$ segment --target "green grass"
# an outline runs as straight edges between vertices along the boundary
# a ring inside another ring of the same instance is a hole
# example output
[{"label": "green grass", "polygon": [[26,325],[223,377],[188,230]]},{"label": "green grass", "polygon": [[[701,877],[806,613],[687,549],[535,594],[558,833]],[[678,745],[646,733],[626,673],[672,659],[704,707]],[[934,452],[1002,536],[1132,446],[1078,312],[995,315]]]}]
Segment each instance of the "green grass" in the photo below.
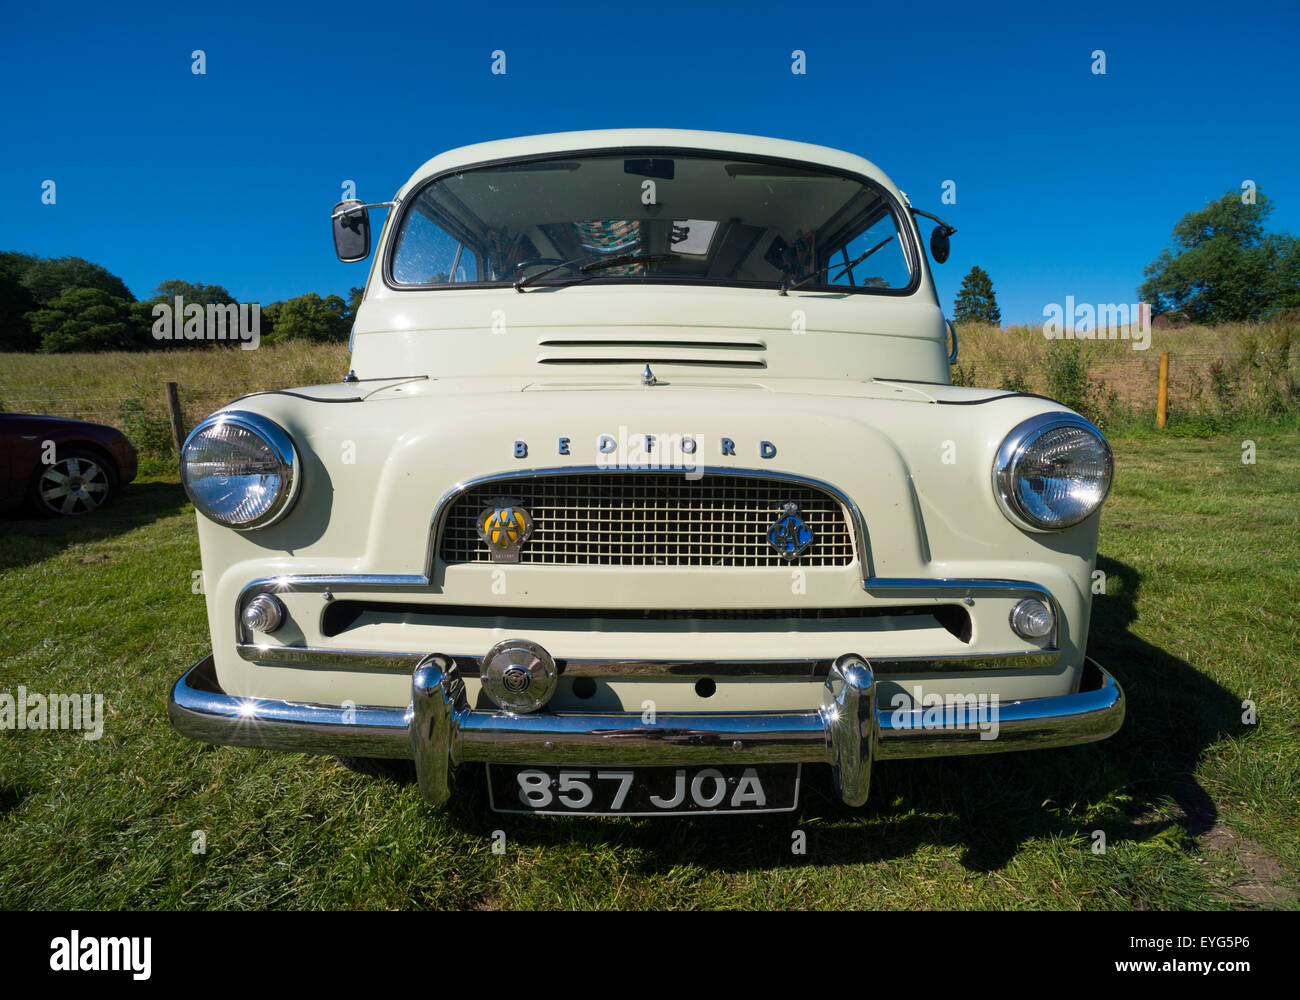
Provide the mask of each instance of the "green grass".
[{"label": "green grass", "polygon": [[[853,811],[833,800],[826,768],[809,770],[799,814],[711,821],[534,819],[490,814],[480,772],[461,773],[448,811],[429,810],[413,784],[361,777],[324,758],[198,745],[171,732],[164,709],[170,682],[207,649],[203,598],[191,593],[191,573],[200,566],[191,508],[176,483],[156,478],[129,486],[116,506],[90,518],[61,522],[0,521],[0,691],[103,692],[109,709],[104,737],[94,743],[74,733],[0,732],[0,907],[393,908],[860,908],[1217,908],[1295,905],[1300,871],[1300,769],[1296,667],[1300,630],[1300,430],[1261,427],[1256,465],[1242,465],[1240,438],[1123,437],[1114,441],[1119,475],[1103,519],[1100,566],[1107,574],[1107,594],[1096,599],[1090,653],[1117,674],[1129,697],[1129,716],[1122,733],[1105,743],[1065,750],[880,764],[868,806]],[[1258,705],[1259,724],[1241,724],[1241,701]],[[794,830],[807,834],[807,854],[790,853]],[[492,854],[492,831],[506,832],[506,853]],[[205,831],[207,853],[192,853],[192,832]],[[1096,830],[1106,833],[1106,853],[1092,851]]]}]

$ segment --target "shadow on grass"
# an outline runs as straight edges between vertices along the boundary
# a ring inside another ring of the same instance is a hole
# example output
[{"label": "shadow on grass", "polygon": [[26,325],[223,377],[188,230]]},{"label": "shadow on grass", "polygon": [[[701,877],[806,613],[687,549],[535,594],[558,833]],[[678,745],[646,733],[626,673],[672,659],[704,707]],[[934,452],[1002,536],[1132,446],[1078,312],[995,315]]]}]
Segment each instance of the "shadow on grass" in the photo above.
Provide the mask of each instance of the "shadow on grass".
[{"label": "shadow on grass", "polygon": [[155,482],[127,484],[112,504],[91,513],[63,518],[33,519],[20,511],[0,515],[0,571],[40,562],[74,545],[105,540],[149,524],[156,520],[180,513],[189,502],[179,483]]},{"label": "shadow on grass", "polygon": [[[1183,814],[1177,823],[1193,836],[1208,832],[1218,817],[1212,798],[1195,782],[1195,766],[1205,749],[1225,734],[1240,732],[1241,700],[1187,663],[1132,635],[1141,575],[1124,563],[1101,556],[1096,565],[1107,574],[1109,595],[1095,598],[1089,654],[1114,674],[1126,693],[1127,715],[1121,731],[1109,740],[1078,747],[980,756],[885,762],[874,770],[871,800],[861,809],[846,808],[834,795],[828,767],[806,767],[802,808],[793,814],[702,819],[592,821],[579,819],[546,819],[489,813],[481,767],[462,773],[447,817],[456,825],[479,836],[504,827],[512,841],[541,845],[600,840],[638,849],[642,869],[664,873],[685,863],[730,873],[791,864],[853,864],[909,858],[928,845],[958,846],[967,871],[986,872],[1003,869],[1029,839],[1056,837],[1077,842],[1088,851],[1096,829],[1104,831],[1108,848],[1125,841],[1147,841],[1167,831],[1175,821],[1148,821],[1155,809],[1171,800]],[[807,854],[792,854],[792,832],[798,828],[807,834]]]},{"label": "shadow on grass", "polygon": [[12,784],[0,784],[0,817],[18,808],[31,795],[31,789],[27,786]]}]

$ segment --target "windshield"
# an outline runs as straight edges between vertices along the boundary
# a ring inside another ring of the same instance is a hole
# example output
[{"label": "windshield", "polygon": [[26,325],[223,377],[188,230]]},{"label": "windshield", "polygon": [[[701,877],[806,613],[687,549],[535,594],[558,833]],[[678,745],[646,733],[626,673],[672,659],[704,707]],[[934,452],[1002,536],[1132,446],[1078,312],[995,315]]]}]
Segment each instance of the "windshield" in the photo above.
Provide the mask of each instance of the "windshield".
[{"label": "windshield", "polygon": [[680,153],[646,155],[601,154],[493,165],[446,175],[424,186],[407,206],[389,257],[389,278],[394,285],[429,287],[512,285],[528,288],[577,283],[640,282],[694,283],[886,293],[910,290],[914,278],[891,198],[874,183],[824,170],[751,159]]}]

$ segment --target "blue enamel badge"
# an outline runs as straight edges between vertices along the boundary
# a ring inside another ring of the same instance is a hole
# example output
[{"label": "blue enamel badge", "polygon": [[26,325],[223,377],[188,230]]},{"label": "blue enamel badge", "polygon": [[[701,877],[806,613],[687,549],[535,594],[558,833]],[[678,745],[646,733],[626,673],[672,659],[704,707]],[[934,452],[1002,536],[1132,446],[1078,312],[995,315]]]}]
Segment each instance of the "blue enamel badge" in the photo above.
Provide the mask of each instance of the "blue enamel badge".
[{"label": "blue enamel badge", "polygon": [[768,542],[781,557],[790,562],[795,561],[813,542],[813,532],[800,515],[798,505],[794,503],[786,503],[781,514],[768,530]]}]

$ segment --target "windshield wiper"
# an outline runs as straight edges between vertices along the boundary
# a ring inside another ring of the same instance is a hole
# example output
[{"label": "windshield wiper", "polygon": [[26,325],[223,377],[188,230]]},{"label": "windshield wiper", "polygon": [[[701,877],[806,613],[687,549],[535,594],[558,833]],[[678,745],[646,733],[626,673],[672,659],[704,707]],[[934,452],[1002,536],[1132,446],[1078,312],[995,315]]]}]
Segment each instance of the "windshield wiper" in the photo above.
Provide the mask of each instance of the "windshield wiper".
[{"label": "windshield wiper", "polygon": [[588,254],[573,259],[559,262],[525,277],[521,275],[514,282],[514,288],[518,291],[540,278],[562,268],[576,268],[580,263],[590,260],[592,255]]},{"label": "windshield wiper", "polygon": [[[832,281],[851,273],[854,268],[891,241],[894,238],[892,234],[874,246],[852,261],[846,261],[840,265],[827,264],[825,269],[828,273],[828,284]],[[788,290],[795,289],[812,280],[821,273],[821,268],[792,283],[781,283],[778,294],[785,295]],[[829,278],[830,267],[841,267],[840,271],[833,278]]]},{"label": "windshield wiper", "polygon": [[683,259],[677,254],[627,253],[611,257],[604,257],[589,254],[558,263],[527,276],[515,280],[514,287],[519,291],[541,278],[563,268],[575,269],[585,275],[603,269],[635,263],[670,263]]},{"label": "windshield wiper", "polygon": [[674,254],[628,253],[605,259],[594,261],[579,268],[584,273],[590,273],[612,267],[635,263],[673,263],[683,259],[678,255]]}]

